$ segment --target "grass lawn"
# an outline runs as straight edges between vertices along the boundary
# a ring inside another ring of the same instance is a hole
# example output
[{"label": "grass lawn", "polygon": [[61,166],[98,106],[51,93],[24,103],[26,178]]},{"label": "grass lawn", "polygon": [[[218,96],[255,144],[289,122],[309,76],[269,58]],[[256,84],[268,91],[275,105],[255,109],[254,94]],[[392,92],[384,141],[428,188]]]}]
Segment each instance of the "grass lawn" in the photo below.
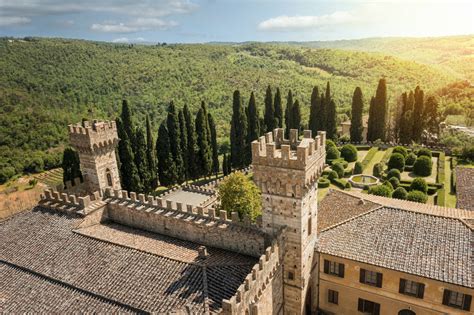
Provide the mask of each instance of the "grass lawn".
[{"label": "grass lawn", "polygon": [[[423,177],[426,181],[428,183],[436,183],[438,164],[438,158],[436,157],[432,157],[432,171],[431,175],[427,177]],[[410,180],[410,181],[417,177],[422,177],[416,175],[412,172],[402,172],[401,175],[401,179],[404,180]]]},{"label": "grass lawn", "polygon": [[446,170],[445,179],[445,187],[444,185],[446,192],[445,201],[445,205],[448,207],[455,208],[456,206],[456,197],[455,193],[451,191],[451,178],[452,170],[450,166],[450,161],[452,157],[447,156],[445,160],[445,172]]},{"label": "grass lawn", "polygon": [[[358,149],[357,156],[357,161],[362,162],[363,158],[364,159],[368,152],[368,150],[360,151]],[[354,162],[352,162],[348,163],[348,168],[353,169],[355,165],[356,161]]]},{"label": "grass lawn", "polygon": [[380,162],[383,157],[385,153],[385,151],[378,150],[370,162],[367,166],[363,173],[363,174],[372,175],[373,167],[375,164]]}]

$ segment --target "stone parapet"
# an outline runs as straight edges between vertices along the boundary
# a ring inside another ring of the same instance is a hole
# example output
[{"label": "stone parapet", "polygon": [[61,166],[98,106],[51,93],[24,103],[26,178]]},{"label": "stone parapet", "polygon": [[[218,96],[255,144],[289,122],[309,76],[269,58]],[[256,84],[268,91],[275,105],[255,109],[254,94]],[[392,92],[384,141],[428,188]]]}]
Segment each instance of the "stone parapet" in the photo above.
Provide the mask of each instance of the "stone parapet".
[{"label": "stone parapet", "polygon": [[41,196],[41,200],[38,202],[41,206],[61,212],[83,216],[85,216],[91,212],[99,206],[98,203],[101,203],[102,198],[99,192],[95,192],[95,193],[91,195],[79,196],[75,194],[68,194],[64,192],[60,192],[55,190],[47,189]]},{"label": "stone parapet", "polygon": [[113,146],[117,144],[119,139],[117,133],[117,129],[115,121],[100,121],[94,120],[92,123],[85,121],[81,123],[69,125],[69,134],[71,145],[72,143],[77,150],[90,150],[95,151],[102,147]]}]

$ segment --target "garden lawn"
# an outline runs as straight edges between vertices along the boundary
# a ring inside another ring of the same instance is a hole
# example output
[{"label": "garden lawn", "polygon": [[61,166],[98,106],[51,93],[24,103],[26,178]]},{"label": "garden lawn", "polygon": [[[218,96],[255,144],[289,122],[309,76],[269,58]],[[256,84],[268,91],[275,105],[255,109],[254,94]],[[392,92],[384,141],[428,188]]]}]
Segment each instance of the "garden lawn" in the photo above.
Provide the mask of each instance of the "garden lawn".
[{"label": "garden lawn", "polygon": [[367,166],[363,173],[363,174],[372,175],[373,175],[373,167],[375,164],[380,162],[383,157],[385,153],[385,151],[378,150],[370,162]]},{"label": "garden lawn", "polygon": [[[423,178],[425,179],[427,183],[436,183],[437,173],[438,158],[436,157],[432,157],[432,172],[430,176],[426,177],[422,177]],[[401,179],[404,180],[410,180],[410,181],[417,177],[421,177],[416,175],[412,172],[402,172],[401,175]]]},{"label": "garden lawn", "polygon": [[[359,161],[360,163],[364,159],[368,152],[368,150],[360,151],[358,149],[357,156],[357,161]],[[353,170],[355,165],[356,161],[354,162],[352,162],[348,163],[348,168]]]}]

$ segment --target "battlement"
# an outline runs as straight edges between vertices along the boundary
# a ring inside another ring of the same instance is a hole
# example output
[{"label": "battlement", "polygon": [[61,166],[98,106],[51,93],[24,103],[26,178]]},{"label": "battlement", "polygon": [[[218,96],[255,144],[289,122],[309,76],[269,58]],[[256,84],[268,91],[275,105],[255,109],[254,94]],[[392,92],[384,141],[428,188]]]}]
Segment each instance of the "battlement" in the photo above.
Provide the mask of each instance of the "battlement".
[{"label": "battlement", "polygon": [[317,136],[313,138],[310,130],[305,130],[301,142],[298,138],[298,132],[294,129],[290,130],[290,139],[284,139],[284,129],[278,128],[272,132],[268,132],[257,140],[252,142],[252,161],[253,165],[265,165],[285,168],[300,169],[304,169],[322,156],[325,156],[326,131],[319,131]]},{"label": "battlement", "polygon": [[78,196],[74,194],[68,194],[64,192],[60,192],[55,190],[48,189],[41,195],[41,199],[39,203],[41,206],[52,209],[57,211],[81,216],[85,216],[89,213],[93,211],[102,198],[99,192],[95,192],[94,194],[90,195],[82,196]]},{"label": "battlement", "polygon": [[68,125],[71,145],[80,151],[83,150],[96,150],[102,147],[113,146],[117,144],[119,139],[117,133],[117,129],[115,121],[102,121],[94,120],[92,123],[85,121],[81,123]]}]

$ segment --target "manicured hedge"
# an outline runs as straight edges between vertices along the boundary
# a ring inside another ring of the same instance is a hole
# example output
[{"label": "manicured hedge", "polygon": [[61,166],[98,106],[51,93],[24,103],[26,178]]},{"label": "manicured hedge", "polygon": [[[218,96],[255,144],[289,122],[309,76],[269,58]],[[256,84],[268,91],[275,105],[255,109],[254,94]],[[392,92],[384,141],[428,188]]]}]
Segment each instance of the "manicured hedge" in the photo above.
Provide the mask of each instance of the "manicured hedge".
[{"label": "manicured hedge", "polygon": [[413,165],[415,162],[417,158],[417,156],[413,153],[409,153],[405,160],[406,167],[405,165],[406,168],[407,164],[409,166],[413,166]]},{"label": "manicured hedge", "polygon": [[387,172],[386,177],[388,179],[393,178],[391,177],[396,177],[399,181],[401,178],[400,170],[399,170],[395,168],[396,169],[391,169]]},{"label": "manicured hedge", "polygon": [[398,188],[394,190],[392,194],[392,198],[397,199],[406,200],[407,198],[408,193],[406,189],[402,187],[398,187]]},{"label": "manicured hedge", "polygon": [[344,168],[347,168],[348,166],[348,162],[346,161],[342,158],[338,158],[338,159],[331,160],[331,161],[330,165],[334,165],[334,164],[338,163],[342,164]]},{"label": "manicured hedge", "polygon": [[446,204],[445,200],[446,196],[446,192],[444,188],[440,189],[438,189],[437,192],[436,204],[440,206],[445,206]]},{"label": "manicured hedge", "polygon": [[332,160],[337,159],[340,157],[340,151],[335,147],[331,147],[333,146],[329,147],[327,151],[326,152],[326,159],[328,162]]},{"label": "manicured hedge", "polygon": [[415,178],[412,182],[410,186],[410,191],[415,190],[421,191],[422,192],[426,194],[428,189],[428,186],[425,180],[421,178]]},{"label": "manicured hedge", "polygon": [[326,188],[330,186],[330,182],[327,178],[321,177],[318,181],[318,188]]},{"label": "manicured hedge", "polygon": [[414,165],[414,172],[416,175],[423,176],[430,176],[432,171],[432,162],[431,158],[425,155],[420,155],[422,156],[418,157]]},{"label": "manicured hedge", "polygon": [[372,147],[368,145],[356,145],[354,146],[358,149],[356,150],[362,151],[366,151],[371,149]]},{"label": "manicured hedge", "polygon": [[334,163],[333,165],[332,163],[331,169],[337,173],[339,178],[345,177],[344,176],[344,170],[345,172],[344,166],[340,163]]},{"label": "manicured hedge", "polygon": [[373,176],[380,178],[382,177],[383,169],[383,165],[380,163],[376,163],[375,165],[374,163],[373,170]]},{"label": "manicured hedge", "polygon": [[413,171],[413,165],[405,165],[404,170],[405,171],[409,172]]},{"label": "manicured hedge", "polygon": [[333,179],[331,182],[338,187],[342,189],[345,189],[346,188],[346,184],[348,183],[346,180],[342,179]]},{"label": "manicured hedge", "polygon": [[343,157],[346,161],[351,162],[357,161],[357,152],[358,154],[356,147],[350,144],[347,144],[343,146],[340,151],[341,153],[341,157]]},{"label": "manicured hedge", "polygon": [[405,164],[405,160],[404,156],[400,153],[393,153],[390,157],[388,163],[388,168],[391,169],[397,169],[401,171],[405,170],[404,169]]},{"label": "manicured hedge", "polygon": [[392,190],[386,185],[378,185],[374,186],[371,186],[369,189],[368,193],[370,194],[387,197],[390,197],[392,193]]},{"label": "manicured hedge", "polygon": [[379,149],[376,147],[372,147],[368,152],[362,161],[362,167],[364,171],[374,157],[377,152]]},{"label": "manicured hedge", "polygon": [[420,148],[416,153],[418,157],[425,156],[426,156],[430,158],[432,157],[432,154],[431,150],[430,150],[426,148]]},{"label": "manicured hedge", "polygon": [[363,166],[361,162],[357,161],[354,166],[353,173],[354,174],[361,174],[363,171]]},{"label": "manicured hedge", "polygon": [[422,192],[417,190],[412,190],[414,191],[410,191],[407,196],[407,200],[422,203],[426,203],[428,199],[428,197],[426,194]]},{"label": "manicured hedge", "polygon": [[444,152],[440,152],[438,159],[437,176],[437,183],[443,183],[444,185],[445,179],[445,154]]},{"label": "manicured hedge", "polygon": [[392,177],[390,178],[389,178],[388,182],[390,182],[390,183],[395,190],[400,184],[399,179],[396,177]]},{"label": "manicured hedge", "polygon": [[404,158],[406,158],[408,154],[408,150],[404,147],[401,146],[397,146],[393,148],[393,153],[398,153],[402,154]]}]

